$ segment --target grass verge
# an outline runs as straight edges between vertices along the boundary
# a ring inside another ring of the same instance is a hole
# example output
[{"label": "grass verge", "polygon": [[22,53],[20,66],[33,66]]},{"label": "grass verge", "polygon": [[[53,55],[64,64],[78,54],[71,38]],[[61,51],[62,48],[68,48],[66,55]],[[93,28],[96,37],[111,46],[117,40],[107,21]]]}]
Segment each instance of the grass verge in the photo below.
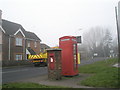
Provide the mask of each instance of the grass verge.
[{"label": "grass verge", "polygon": [[107,59],[109,60],[99,61],[89,65],[82,66],[79,68],[79,72],[82,73],[94,74],[81,82],[79,84],[87,86],[98,87],[114,88],[120,88],[119,81],[120,83],[120,77],[118,77],[118,68],[114,67],[111,66],[118,62],[118,60],[116,59]]},{"label": "grass verge", "polygon": [[35,83],[28,83],[19,82],[15,83],[12,83],[4,84],[3,83],[2,88],[66,88],[68,87],[55,86],[51,86],[43,85]]}]

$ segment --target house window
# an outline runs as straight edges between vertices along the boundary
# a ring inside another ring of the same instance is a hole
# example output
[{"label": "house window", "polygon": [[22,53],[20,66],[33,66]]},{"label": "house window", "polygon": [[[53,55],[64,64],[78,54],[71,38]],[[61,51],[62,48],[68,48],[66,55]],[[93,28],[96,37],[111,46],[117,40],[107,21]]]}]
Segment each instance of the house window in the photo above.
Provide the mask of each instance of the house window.
[{"label": "house window", "polygon": [[35,40],[34,46],[37,47],[37,42]]},{"label": "house window", "polygon": [[22,38],[16,38],[16,45],[18,46],[22,46]]},{"label": "house window", "polygon": [[20,54],[16,54],[16,58],[15,56],[16,60],[22,60],[22,55]]},{"label": "house window", "polygon": [[30,47],[30,42],[28,42],[28,47]]}]

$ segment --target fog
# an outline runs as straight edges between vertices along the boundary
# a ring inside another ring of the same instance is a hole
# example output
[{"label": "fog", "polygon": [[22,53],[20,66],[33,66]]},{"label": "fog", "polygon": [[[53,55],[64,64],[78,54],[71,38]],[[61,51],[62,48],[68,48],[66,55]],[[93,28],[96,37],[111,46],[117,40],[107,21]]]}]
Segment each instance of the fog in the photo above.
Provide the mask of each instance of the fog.
[{"label": "fog", "polygon": [[88,32],[88,31],[90,28],[98,26],[104,28],[109,28],[111,31],[114,38],[116,35],[116,30],[115,11],[115,5],[116,7],[119,0],[1,0],[0,3],[0,8],[2,11],[2,18],[13,22],[21,24],[25,29],[27,31],[29,31],[33,32],[38,35],[38,36],[42,41],[42,43],[44,43],[52,47],[58,45],[59,39],[60,37],[68,35],[83,35],[83,33]]}]

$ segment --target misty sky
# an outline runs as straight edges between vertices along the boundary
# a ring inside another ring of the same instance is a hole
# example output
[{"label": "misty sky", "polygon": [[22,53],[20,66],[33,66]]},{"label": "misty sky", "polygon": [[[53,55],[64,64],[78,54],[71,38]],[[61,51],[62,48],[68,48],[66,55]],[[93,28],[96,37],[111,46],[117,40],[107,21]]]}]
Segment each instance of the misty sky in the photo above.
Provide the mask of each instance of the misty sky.
[{"label": "misty sky", "polygon": [[116,30],[115,13],[114,9],[117,4],[119,0],[0,0],[0,8],[2,11],[2,18],[13,22],[21,24],[25,29],[26,31],[30,31],[33,32],[38,35],[38,36],[42,41],[42,43],[44,43],[52,47],[58,45],[59,39],[60,37],[68,35],[80,35],[88,30],[92,27],[94,27],[98,26],[108,28],[112,30],[113,35],[116,35]]}]

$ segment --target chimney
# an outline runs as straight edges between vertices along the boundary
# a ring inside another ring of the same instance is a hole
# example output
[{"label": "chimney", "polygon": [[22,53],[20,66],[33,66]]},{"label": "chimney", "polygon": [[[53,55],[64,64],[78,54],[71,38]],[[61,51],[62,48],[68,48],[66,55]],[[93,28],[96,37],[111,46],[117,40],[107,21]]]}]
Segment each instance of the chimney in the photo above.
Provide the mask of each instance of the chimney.
[{"label": "chimney", "polygon": [[0,27],[2,24],[2,10],[0,10]]}]

